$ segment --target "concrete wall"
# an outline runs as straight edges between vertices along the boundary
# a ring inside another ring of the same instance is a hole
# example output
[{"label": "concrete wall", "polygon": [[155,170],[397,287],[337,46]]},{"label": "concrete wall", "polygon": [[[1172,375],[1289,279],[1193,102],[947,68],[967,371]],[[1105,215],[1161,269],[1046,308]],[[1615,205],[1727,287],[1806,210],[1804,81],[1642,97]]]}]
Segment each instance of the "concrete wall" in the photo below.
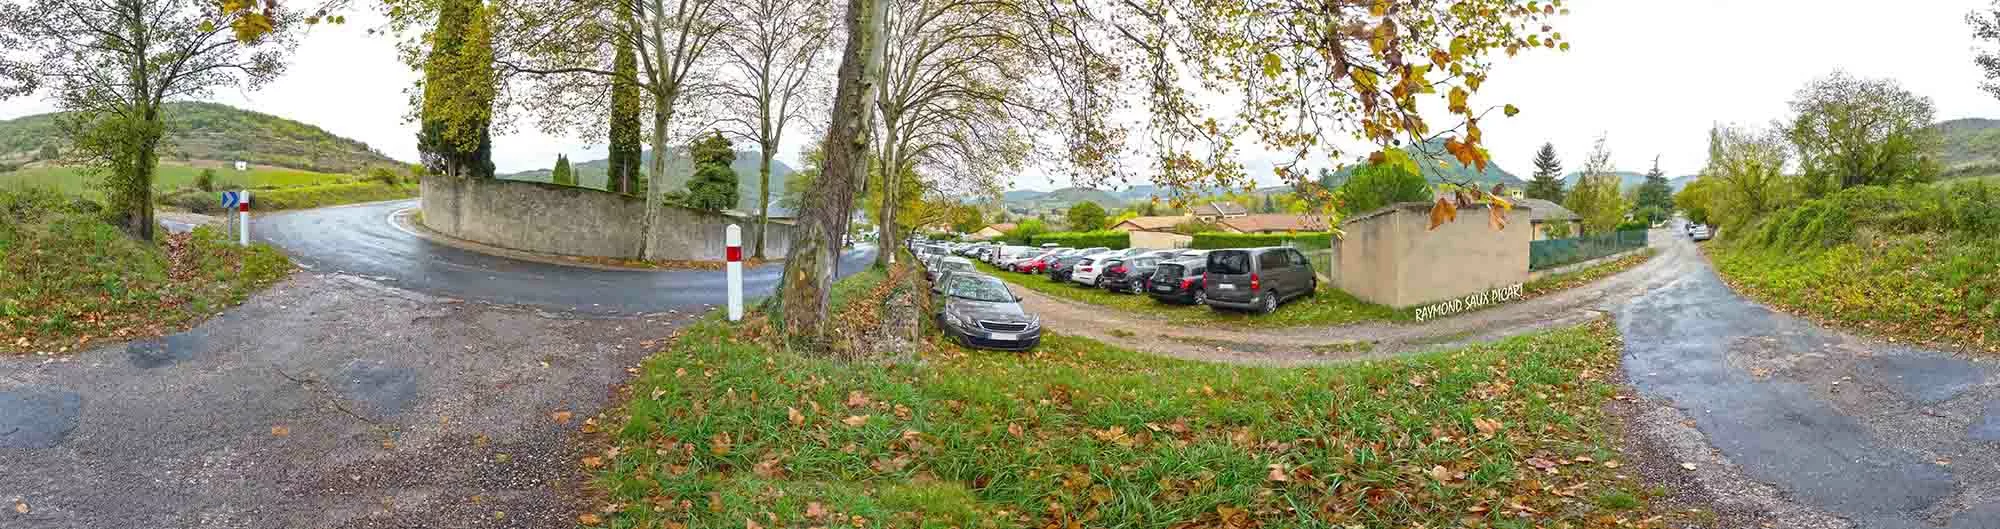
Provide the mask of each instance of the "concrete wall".
[{"label": "concrete wall", "polygon": [[[743,219],[673,207],[661,207],[651,236],[643,229],[647,206],[641,199],[597,190],[520,181],[434,177],[422,181],[422,208],[424,225],[447,236],[504,248],[557,255],[639,259],[642,243],[648,245],[645,258],[659,260],[724,260],[724,229],[730,222],[742,226],[746,257],[754,252],[755,218]],[[790,238],[790,226],[773,222],[765,249],[768,258],[782,258]]]},{"label": "concrete wall", "polygon": [[1526,208],[1514,208],[1508,215],[1508,228],[1497,232],[1488,225],[1488,213],[1483,205],[1460,209],[1457,220],[1446,223],[1434,231],[1427,231],[1429,203],[1408,203],[1389,206],[1342,223],[1346,236],[1337,255],[1339,270],[1332,275],[1341,289],[1370,301],[1394,307],[1411,307],[1523,282],[1528,278],[1530,214]]}]

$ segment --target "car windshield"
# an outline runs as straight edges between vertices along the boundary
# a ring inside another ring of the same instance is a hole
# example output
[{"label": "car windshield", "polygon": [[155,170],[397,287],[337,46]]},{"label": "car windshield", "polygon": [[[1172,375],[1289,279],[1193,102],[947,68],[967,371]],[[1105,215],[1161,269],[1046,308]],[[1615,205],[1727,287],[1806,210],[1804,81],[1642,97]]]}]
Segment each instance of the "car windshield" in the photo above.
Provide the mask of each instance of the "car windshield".
[{"label": "car windshield", "polygon": [[1250,274],[1250,253],[1241,251],[1229,251],[1227,252],[1215,252],[1208,255],[1208,268],[1213,272],[1219,274]]},{"label": "car windshield", "polygon": [[991,302],[1013,302],[1013,296],[1003,283],[997,279],[983,276],[954,276],[946,290],[948,296],[976,301]]},{"label": "car windshield", "polygon": [[945,262],[942,269],[949,271],[968,271],[975,270],[971,263],[967,262],[951,261],[953,262]]}]

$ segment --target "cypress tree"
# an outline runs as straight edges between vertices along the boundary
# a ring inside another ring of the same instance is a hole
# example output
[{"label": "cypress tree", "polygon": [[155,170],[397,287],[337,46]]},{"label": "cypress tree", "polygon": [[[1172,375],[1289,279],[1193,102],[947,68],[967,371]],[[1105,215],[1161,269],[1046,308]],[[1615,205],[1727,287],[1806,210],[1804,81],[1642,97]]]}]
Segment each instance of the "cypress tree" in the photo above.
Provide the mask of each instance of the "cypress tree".
[{"label": "cypress tree", "polygon": [[423,102],[418,142],[421,160],[430,172],[454,177],[489,178],[494,176],[490,130],[493,100],[496,92],[490,17],[480,0],[443,0],[440,5],[438,23],[430,36],[431,48],[424,64]]},{"label": "cypress tree", "polygon": [[[611,89],[611,108],[609,128],[609,148],[607,190],[627,194],[641,194],[645,188],[642,181],[641,112],[640,93],[634,81],[638,75],[634,51],[628,39],[617,39],[613,69],[616,74]],[[616,16],[621,27],[632,22],[629,2],[616,1]]]}]

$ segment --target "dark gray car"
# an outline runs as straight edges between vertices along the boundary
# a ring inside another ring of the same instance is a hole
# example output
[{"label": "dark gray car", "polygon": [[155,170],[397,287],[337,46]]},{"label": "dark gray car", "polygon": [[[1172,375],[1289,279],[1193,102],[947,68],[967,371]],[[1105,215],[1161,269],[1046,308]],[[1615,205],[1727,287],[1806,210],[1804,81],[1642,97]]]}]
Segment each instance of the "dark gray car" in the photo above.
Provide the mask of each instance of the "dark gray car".
[{"label": "dark gray car", "polygon": [[1213,250],[1206,257],[1206,280],[1202,283],[1207,303],[1211,308],[1224,309],[1252,310],[1262,313],[1274,312],[1281,303],[1299,297],[1312,295],[1316,291],[1317,281],[1309,260],[1295,249],[1283,247]]},{"label": "dark gray car", "polygon": [[1019,303],[1020,298],[1014,295],[1000,279],[980,274],[954,272],[945,276],[933,287],[936,321],[948,337],[968,347],[1017,351],[1031,350],[1039,344],[1042,331],[1039,318],[1025,312]]}]

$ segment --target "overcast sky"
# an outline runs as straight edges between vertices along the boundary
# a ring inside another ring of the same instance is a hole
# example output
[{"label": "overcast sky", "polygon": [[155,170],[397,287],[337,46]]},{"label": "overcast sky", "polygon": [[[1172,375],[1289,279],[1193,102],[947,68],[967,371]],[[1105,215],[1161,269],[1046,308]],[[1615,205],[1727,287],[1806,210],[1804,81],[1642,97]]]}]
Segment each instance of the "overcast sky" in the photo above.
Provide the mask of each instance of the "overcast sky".
[{"label": "overcast sky", "polygon": [[[1939,118],[2000,117],[2000,102],[1977,89],[1982,74],[1971,61],[1973,43],[1963,15],[1990,0],[1919,0],[1891,2],[1849,0],[1677,1],[1573,0],[1571,16],[1559,19],[1558,28],[1573,45],[1572,52],[1527,53],[1499,67],[1474,102],[1481,104],[1515,103],[1523,111],[1515,118],[1487,120],[1484,138],[1495,160],[1513,173],[1529,173],[1533,152],[1544,140],[1554,143],[1568,170],[1578,166],[1597,134],[1606,134],[1619,169],[1645,171],[1656,154],[1668,175],[1697,172],[1706,154],[1705,131],[1712,122],[1760,124],[1785,116],[1792,93],[1811,79],[1841,68],[1862,77],[1889,77],[1936,102]],[[414,126],[403,119],[408,109],[405,90],[416,76],[397,60],[390,39],[363,33],[376,19],[357,14],[344,26],[316,26],[304,39],[285,77],[256,92],[221,91],[209,99],[302,121],[367,143],[393,158],[415,161]],[[602,142],[543,136],[524,124],[516,132],[495,136],[494,162],[502,173],[548,167],[560,153],[579,161],[604,158]],[[0,101],[0,119],[44,112],[51,106],[39,98]],[[1014,188],[1050,189],[1070,184],[1037,171],[1014,178]],[[1259,180],[1276,184],[1260,154],[1244,155]],[[805,134],[795,134],[779,158],[796,163]]]}]

